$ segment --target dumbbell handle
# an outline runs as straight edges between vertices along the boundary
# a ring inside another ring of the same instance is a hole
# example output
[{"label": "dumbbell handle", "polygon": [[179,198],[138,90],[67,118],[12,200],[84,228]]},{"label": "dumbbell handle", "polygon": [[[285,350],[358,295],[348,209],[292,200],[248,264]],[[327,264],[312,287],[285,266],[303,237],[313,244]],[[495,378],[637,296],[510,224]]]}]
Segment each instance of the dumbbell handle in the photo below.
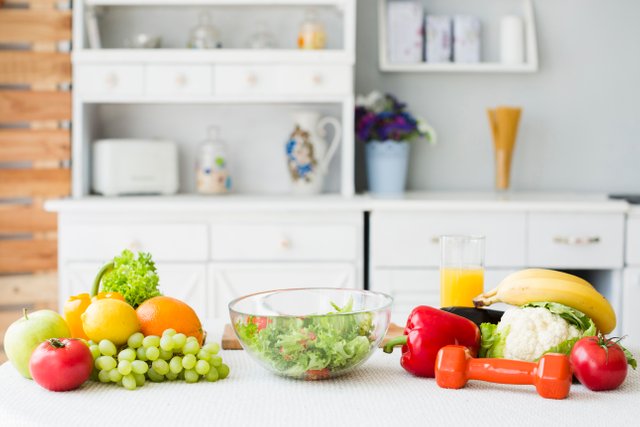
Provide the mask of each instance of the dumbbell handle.
[{"label": "dumbbell handle", "polygon": [[506,384],[531,385],[535,385],[535,375],[537,367],[537,363],[505,359],[501,359],[489,358],[487,359],[470,359],[467,363],[467,379],[472,380],[477,380],[495,383]]}]

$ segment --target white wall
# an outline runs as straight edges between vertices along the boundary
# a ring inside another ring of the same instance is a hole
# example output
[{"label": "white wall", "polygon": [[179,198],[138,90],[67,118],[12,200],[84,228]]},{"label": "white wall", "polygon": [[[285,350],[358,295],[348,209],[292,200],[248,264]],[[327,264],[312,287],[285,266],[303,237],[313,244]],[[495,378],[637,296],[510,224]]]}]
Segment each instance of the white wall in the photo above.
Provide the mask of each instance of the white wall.
[{"label": "white wall", "polygon": [[[405,100],[414,112],[427,118],[439,131],[440,143],[432,147],[424,143],[415,144],[409,179],[409,188],[415,190],[491,190],[493,186],[492,144],[485,109],[500,104],[520,105],[524,109],[512,172],[512,188],[518,190],[564,190],[614,192],[640,192],[640,0],[535,0],[541,70],[534,74],[432,74],[382,73],[378,70],[377,35],[377,9],[375,0],[358,0],[358,17],[356,87],[359,94],[380,88]],[[480,0],[484,5],[503,0]],[[459,7],[466,2],[456,1],[454,7]],[[477,7],[478,1],[465,0]],[[452,13],[465,11],[452,8]]]}]

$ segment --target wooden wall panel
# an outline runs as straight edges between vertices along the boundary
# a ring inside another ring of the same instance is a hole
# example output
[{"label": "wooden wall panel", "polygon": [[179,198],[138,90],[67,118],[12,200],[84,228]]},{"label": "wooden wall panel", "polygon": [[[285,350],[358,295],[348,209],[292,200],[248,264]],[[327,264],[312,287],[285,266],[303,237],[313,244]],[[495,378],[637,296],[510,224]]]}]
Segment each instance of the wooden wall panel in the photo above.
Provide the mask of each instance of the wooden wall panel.
[{"label": "wooden wall panel", "polygon": [[51,120],[62,121],[71,119],[71,96],[70,92],[57,92],[53,91],[37,92],[16,91],[0,91],[0,123],[4,123],[34,121],[46,121]]},{"label": "wooden wall panel", "polygon": [[56,231],[57,227],[57,214],[44,211],[41,206],[37,205],[15,204],[0,204],[0,234],[42,233]]},{"label": "wooden wall panel", "polygon": [[65,129],[46,129],[42,130],[26,129],[0,129],[0,162],[44,161],[64,161],[70,158],[71,143],[70,138],[70,131]]},{"label": "wooden wall panel", "polygon": [[65,11],[34,9],[0,9],[0,43],[26,43],[66,41],[71,39],[71,11]]},{"label": "wooden wall panel", "polygon": [[0,240],[0,273],[19,273],[35,271],[48,271],[55,270],[57,266],[57,240]]},{"label": "wooden wall panel", "polygon": [[36,197],[58,197],[69,196],[71,189],[71,175],[69,169],[0,169],[0,197],[9,198]]},{"label": "wooden wall panel", "polygon": [[20,84],[53,85],[71,82],[71,63],[69,53],[51,52],[9,51],[0,51],[0,84]]}]

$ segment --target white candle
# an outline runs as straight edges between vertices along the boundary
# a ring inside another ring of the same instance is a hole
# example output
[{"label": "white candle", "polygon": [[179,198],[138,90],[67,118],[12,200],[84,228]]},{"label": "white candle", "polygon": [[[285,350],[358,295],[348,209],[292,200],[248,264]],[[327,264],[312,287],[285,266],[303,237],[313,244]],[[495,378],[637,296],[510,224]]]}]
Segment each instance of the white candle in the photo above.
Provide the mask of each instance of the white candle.
[{"label": "white candle", "polygon": [[501,20],[501,31],[500,35],[501,43],[501,62],[505,64],[521,64],[525,62],[524,35],[524,23],[521,17],[513,15],[506,15]]}]

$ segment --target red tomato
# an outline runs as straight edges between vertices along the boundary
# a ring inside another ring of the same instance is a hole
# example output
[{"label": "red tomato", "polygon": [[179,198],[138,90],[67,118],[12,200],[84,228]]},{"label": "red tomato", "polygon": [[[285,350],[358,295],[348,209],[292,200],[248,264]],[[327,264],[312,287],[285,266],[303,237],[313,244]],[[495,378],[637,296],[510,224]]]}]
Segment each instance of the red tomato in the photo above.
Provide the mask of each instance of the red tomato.
[{"label": "red tomato", "polygon": [[66,391],[76,389],[89,378],[93,368],[93,359],[89,347],[80,339],[63,339],[51,338],[40,344],[32,353],[29,364],[30,373],[33,378],[40,386],[52,391]]},{"label": "red tomato", "polygon": [[573,368],[574,374],[581,383],[592,391],[612,390],[620,386],[625,380],[627,373],[627,361],[624,352],[616,342],[601,336],[602,337],[586,337],[579,340],[574,346],[570,355],[570,361]]}]

